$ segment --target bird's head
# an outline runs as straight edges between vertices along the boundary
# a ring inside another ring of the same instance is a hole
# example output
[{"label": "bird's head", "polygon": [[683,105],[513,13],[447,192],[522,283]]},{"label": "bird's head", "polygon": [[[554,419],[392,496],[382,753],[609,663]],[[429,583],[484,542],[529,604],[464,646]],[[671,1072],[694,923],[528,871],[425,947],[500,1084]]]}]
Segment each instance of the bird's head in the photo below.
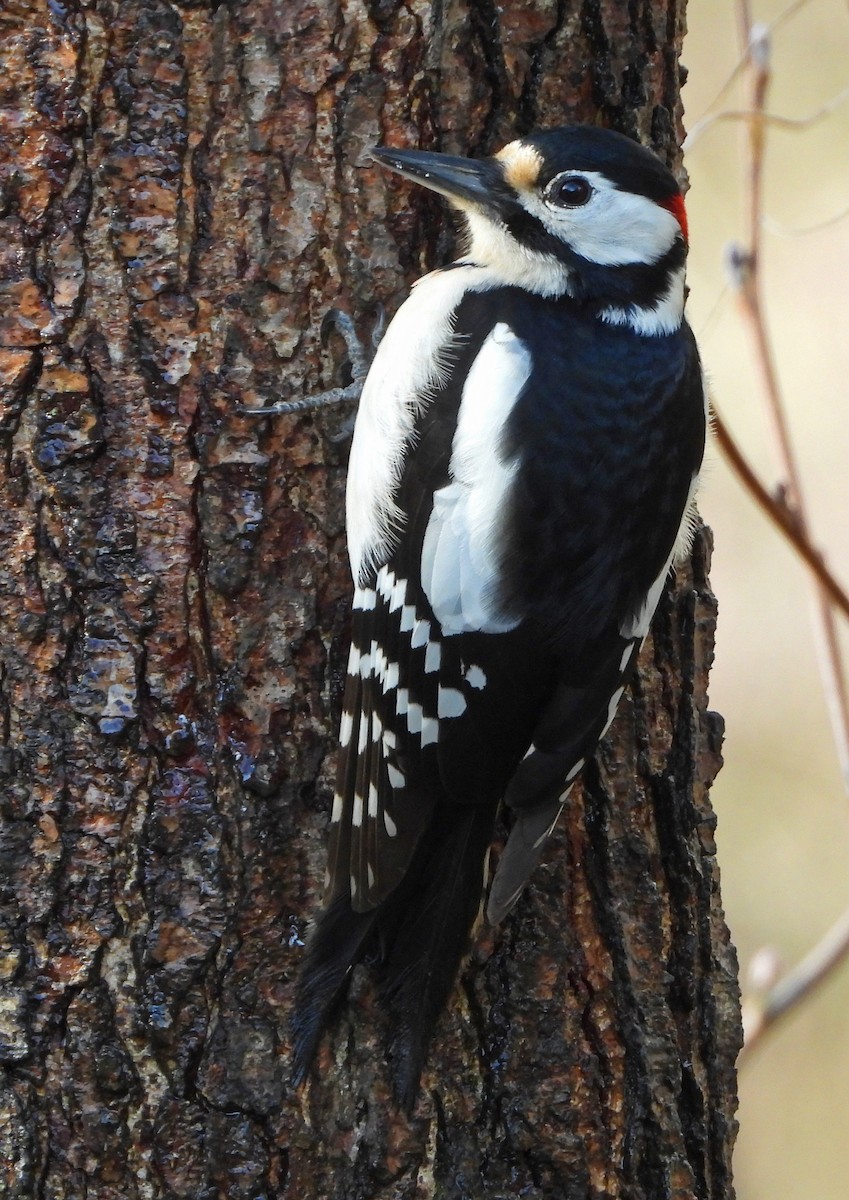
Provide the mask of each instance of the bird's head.
[{"label": "bird's head", "polygon": [[615,132],[582,125],[550,130],[513,141],[492,158],[473,160],[428,152],[379,148],[372,152],[382,165],[448,198],[467,220],[469,239],[468,259],[490,270],[494,281],[550,296],[569,294],[612,323],[630,324],[643,333],[665,333],[680,326],[683,310],[687,229],[684,202],[675,177],[651,151]]}]

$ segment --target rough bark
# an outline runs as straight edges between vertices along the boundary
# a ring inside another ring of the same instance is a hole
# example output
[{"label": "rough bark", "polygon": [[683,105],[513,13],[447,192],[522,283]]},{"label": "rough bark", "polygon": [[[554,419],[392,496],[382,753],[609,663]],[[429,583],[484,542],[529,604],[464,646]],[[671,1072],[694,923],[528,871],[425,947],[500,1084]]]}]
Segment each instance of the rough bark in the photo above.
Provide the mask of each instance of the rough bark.
[{"label": "rough bark", "polygon": [[155,0],[8,0],[0,15],[0,496],[0,1061],[0,1191],[11,1199],[524,1197],[730,1198],[739,1017],[734,958],[722,917],[707,790],[720,762],[721,721],[705,707],[716,608],[707,583],[708,537],[661,609],[628,700],[528,893],[504,928],[480,940],[438,1037],[413,1121],[390,1110],[370,992],[357,972],[350,1005],[323,1050],[312,1090],[294,1095],[287,1081],[287,1015],[306,922],[320,888],[349,593],[342,518],[347,413],[258,421],[237,411],[337,382],[342,348],[318,346],[323,310],[339,303],[367,327],[379,302],[393,310],[410,280],[446,255],[452,236],[438,202],[379,174],[363,154],[376,141],[481,153],[536,125],[595,119],[640,137],[675,162],[680,135],[679,60],[684,0],[251,0],[211,6]]}]

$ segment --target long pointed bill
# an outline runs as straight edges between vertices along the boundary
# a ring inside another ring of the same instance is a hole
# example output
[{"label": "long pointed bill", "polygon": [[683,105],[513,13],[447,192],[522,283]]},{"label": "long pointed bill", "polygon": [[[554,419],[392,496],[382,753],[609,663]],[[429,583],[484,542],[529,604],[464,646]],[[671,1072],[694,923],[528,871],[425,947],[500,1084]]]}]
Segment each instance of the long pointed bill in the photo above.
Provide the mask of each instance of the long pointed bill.
[{"label": "long pointed bill", "polygon": [[462,210],[471,207],[503,220],[516,211],[518,205],[498,166],[491,161],[470,159],[416,150],[398,150],[380,147],[372,149],[371,154],[380,164],[410,180],[444,196]]}]

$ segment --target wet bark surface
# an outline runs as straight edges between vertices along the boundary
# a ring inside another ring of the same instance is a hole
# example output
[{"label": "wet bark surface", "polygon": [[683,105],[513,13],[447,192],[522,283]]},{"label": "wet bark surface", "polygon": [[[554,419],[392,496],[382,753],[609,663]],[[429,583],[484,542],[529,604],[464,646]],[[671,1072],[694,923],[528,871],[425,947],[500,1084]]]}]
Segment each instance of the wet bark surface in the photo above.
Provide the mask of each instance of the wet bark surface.
[{"label": "wet bark surface", "polygon": [[306,1093],[289,1088],[287,1019],[306,923],[320,892],[350,594],[342,511],[350,412],[272,419],[243,416],[238,409],[308,394],[345,376],[342,344],[319,345],[321,316],[338,303],[367,331],[380,304],[393,312],[412,278],[449,255],[454,235],[438,201],[378,172],[365,153],[376,142],[481,154],[536,126],[596,119],[640,138],[676,162],[683,4],[648,0],[248,0],[213,6],[152,0],[9,0],[0,13],[0,1055],[0,1192],[11,1199],[430,1197],[730,1198],[739,1015],[734,955],[722,917],[708,789],[720,762],[721,720],[706,709],[716,605],[707,584],[708,535],[660,610],[631,693],[527,894],[503,929],[482,935],[442,1025],[412,1121],[393,1113],[383,1075],[379,1020],[361,972]]}]

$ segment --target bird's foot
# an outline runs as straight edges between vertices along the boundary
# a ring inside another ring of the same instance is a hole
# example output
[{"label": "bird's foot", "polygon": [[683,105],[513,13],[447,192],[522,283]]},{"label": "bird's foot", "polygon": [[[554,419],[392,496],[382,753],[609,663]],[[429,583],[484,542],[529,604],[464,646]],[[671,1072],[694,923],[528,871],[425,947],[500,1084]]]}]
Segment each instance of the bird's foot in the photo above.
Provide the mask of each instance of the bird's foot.
[{"label": "bird's foot", "polygon": [[365,346],[358,334],[353,321],[349,315],[340,309],[330,308],[322,320],[320,334],[322,345],[327,346],[331,334],[334,330],[343,338],[348,354],[345,364],[351,378],[346,386],[333,388],[315,395],[297,399],[281,401],[265,406],[237,406],[237,410],[241,415],[272,416],[297,414],[347,403],[358,403],[364,383],[375,351],[385,329],[385,314],[381,305],[372,331],[370,350]]}]

